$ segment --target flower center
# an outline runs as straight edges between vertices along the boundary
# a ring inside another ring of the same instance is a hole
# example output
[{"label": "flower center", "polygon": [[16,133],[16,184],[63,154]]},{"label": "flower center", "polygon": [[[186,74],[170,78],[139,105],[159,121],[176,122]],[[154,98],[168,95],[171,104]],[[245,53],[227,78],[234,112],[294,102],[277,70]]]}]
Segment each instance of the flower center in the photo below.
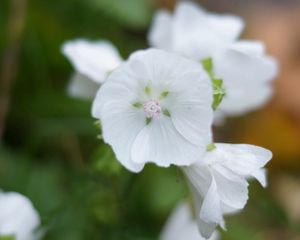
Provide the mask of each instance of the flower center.
[{"label": "flower center", "polygon": [[145,113],[148,118],[158,117],[162,111],[162,109],[160,105],[159,101],[151,99],[151,100],[146,101],[143,105],[143,109]]}]

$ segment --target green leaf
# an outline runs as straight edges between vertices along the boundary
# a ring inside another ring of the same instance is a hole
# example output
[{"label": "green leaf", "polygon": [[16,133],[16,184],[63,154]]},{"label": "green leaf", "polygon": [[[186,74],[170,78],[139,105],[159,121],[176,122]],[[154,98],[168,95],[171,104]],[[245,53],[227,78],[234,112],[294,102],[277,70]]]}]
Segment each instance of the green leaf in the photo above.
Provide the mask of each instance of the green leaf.
[{"label": "green leaf", "polygon": [[213,68],[213,62],[212,58],[208,58],[203,60],[202,59],[201,63],[204,69],[205,69],[209,76],[211,80],[213,88],[213,102],[212,107],[215,111],[222,101],[226,93],[224,88],[223,85],[223,80],[221,79],[219,79],[215,76]]}]

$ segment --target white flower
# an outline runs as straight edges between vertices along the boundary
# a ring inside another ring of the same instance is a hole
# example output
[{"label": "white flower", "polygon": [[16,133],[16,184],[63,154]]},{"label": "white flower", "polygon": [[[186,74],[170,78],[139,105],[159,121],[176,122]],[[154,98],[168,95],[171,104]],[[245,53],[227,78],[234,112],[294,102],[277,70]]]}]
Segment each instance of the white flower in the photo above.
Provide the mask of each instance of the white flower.
[{"label": "white flower", "polygon": [[197,5],[190,2],[180,2],[177,6],[173,15],[166,11],[160,10],[156,13],[148,36],[149,42],[151,46],[177,52],[196,60],[200,60],[212,57],[216,53],[230,45],[238,38],[244,26],[244,23],[241,18],[231,15],[224,15],[208,13]]},{"label": "white flower", "polygon": [[128,61],[112,72],[98,92],[93,104],[93,116],[101,120],[104,141],[111,145],[119,161],[128,169],[135,172],[141,171],[145,163],[153,162],[160,166],[166,167],[172,164],[185,166],[194,162],[205,153],[206,147],[211,141],[211,127],[213,115],[211,106],[212,102],[212,88],[208,76],[200,65],[193,61],[159,50],[151,49],[134,53]]},{"label": "white flower", "polygon": [[262,106],[269,99],[272,94],[271,80],[277,75],[277,62],[271,57],[266,55],[264,46],[261,42],[255,41],[238,41],[238,37],[243,29],[244,25],[243,21],[238,17],[231,15],[224,15],[208,13],[203,9],[196,5],[190,2],[182,2],[177,5],[174,15],[166,11],[159,11],[155,14],[153,22],[148,38],[151,46],[179,53],[200,62],[211,57],[213,64],[214,75],[218,78],[222,79],[226,94],[223,101],[217,110],[217,117],[231,116],[243,114]]},{"label": "white flower", "polygon": [[95,94],[101,83],[105,81],[109,73],[121,64],[123,60],[122,59],[117,50],[113,44],[107,41],[102,40],[98,41],[89,41],[81,39],[69,41],[64,44],[62,48],[63,53],[71,62],[76,70],[77,74],[75,74],[69,86],[69,93],[73,96],[85,98],[91,98],[95,96]]},{"label": "white flower", "polygon": [[217,225],[221,225],[224,229],[224,224],[223,215],[237,212],[243,209],[248,199],[248,184],[247,179],[253,177],[259,180],[262,185],[266,187],[266,174],[263,168],[268,161],[272,158],[272,153],[268,150],[257,146],[242,144],[227,144],[217,143],[215,149],[207,153],[203,161],[199,161],[188,167],[184,167],[183,170],[188,178],[190,183],[195,201],[198,226],[203,237],[209,238],[214,231]]},{"label": "white flower", "polygon": [[265,47],[261,42],[255,41],[238,41],[229,47],[213,57],[214,72],[216,76],[222,78],[226,94],[217,111],[219,115],[230,116],[240,115],[256,109],[264,105],[269,100],[273,93],[272,80],[276,77],[278,70],[277,64],[275,60],[265,54]]},{"label": "white flower", "polygon": [[5,193],[0,191],[0,236],[14,236],[18,240],[34,240],[38,238],[34,231],[35,231],[40,224],[40,218],[37,212],[34,208],[32,204],[27,198],[22,195],[18,193],[12,192]]},{"label": "white flower", "polygon": [[[162,231],[161,235],[159,239],[162,240],[204,240],[204,239],[199,233],[199,232],[196,220],[192,217],[191,211],[187,203],[180,203],[175,209],[172,213]],[[215,232],[209,240],[218,240],[219,236],[218,232]]]}]

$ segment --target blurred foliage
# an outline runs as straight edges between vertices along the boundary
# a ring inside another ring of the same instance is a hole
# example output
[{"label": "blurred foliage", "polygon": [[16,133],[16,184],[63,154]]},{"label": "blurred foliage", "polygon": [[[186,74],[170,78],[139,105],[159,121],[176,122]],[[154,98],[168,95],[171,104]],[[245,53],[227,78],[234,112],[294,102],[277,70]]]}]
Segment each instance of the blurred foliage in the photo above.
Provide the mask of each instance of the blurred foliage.
[{"label": "blurred foliage", "polygon": [[[187,188],[180,172],[176,168],[162,169],[149,164],[141,174],[131,174],[118,164],[110,147],[97,138],[99,131],[90,115],[91,102],[71,98],[66,95],[66,87],[73,70],[70,64],[60,53],[61,46],[64,41],[75,38],[107,39],[113,42],[125,58],[134,50],[147,47],[146,34],[154,7],[154,1],[143,0],[30,0],[27,7],[25,27],[22,37],[16,81],[13,86],[10,111],[8,116],[3,144],[0,149],[0,189],[21,192],[30,198],[41,215],[46,230],[45,240],[78,240],[82,239],[125,240],[155,240],[164,224],[168,215],[177,202],[189,195]],[[223,234],[224,240],[239,240],[290,239],[298,233],[299,226],[292,223],[285,210],[272,196],[271,191],[265,191],[255,184],[251,190],[253,196],[246,211],[239,215],[229,218],[228,227],[229,231]],[[10,0],[0,0],[0,57],[8,44],[6,35],[9,28],[7,19],[13,11]],[[281,229],[289,233],[280,238],[265,232]]]}]

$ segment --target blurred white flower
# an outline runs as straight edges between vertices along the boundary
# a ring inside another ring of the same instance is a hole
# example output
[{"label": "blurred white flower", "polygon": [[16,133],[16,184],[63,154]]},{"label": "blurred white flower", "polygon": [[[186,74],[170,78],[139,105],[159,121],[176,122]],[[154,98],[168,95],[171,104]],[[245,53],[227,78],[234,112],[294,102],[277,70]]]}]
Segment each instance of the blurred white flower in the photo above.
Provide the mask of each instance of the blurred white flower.
[{"label": "blurred white flower", "polygon": [[220,122],[220,118],[242,114],[260,107],[265,104],[272,94],[271,80],[275,78],[277,74],[277,62],[271,57],[266,55],[264,46],[261,42],[255,41],[238,41],[239,36],[244,27],[243,21],[238,17],[231,15],[225,15],[209,13],[197,5],[190,2],[180,2],[177,6],[173,15],[166,11],[160,10],[155,14],[152,26],[149,33],[148,39],[151,46],[179,53],[197,61],[201,61],[212,58],[214,74],[216,78],[222,79],[226,94],[221,104],[217,110],[217,121]]},{"label": "blurred white flower", "polygon": [[135,172],[141,171],[145,163],[153,162],[162,167],[167,167],[171,164],[182,166],[190,165],[205,154],[206,147],[211,141],[211,127],[213,115],[211,106],[212,102],[212,88],[209,78],[203,69],[196,62],[159,50],[151,49],[134,53],[128,61],[112,72],[98,92],[93,104],[93,116],[101,120],[104,141],[111,145],[119,161],[128,169]]},{"label": "blurred white flower", "polygon": [[177,52],[196,60],[200,60],[212,57],[216,53],[230,45],[237,40],[244,26],[244,23],[241,18],[231,15],[222,15],[209,13],[194,3],[185,1],[178,4],[173,15],[166,11],[160,10],[156,13],[148,36],[149,42],[151,46]]},{"label": "blurred white flower", "polygon": [[12,192],[5,193],[0,191],[0,236],[14,236],[16,240],[35,240],[39,237],[35,234],[35,230],[39,227],[40,223],[40,218],[37,212],[34,208],[32,204],[27,198],[22,195],[18,193]]},{"label": "blurred white flower", "polygon": [[70,60],[74,67],[77,73],[72,78],[68,88],[69,94],[72,96],[84,98],[93,98],[95,94],[101,83],[105,81],[109,73],[121,64],[123,60],[119,54],[118,51],[113,44],[107,41],[102,40],[98,41],[90,41],[81,39],[77,39],[79,40],[68,41],[63,45],[62,50],[63,54]]},{"label": "blurred white flower", "polygon": [[203,237],[209,238],[218,225],[225,228],[223,217],[224,214],[231,214],[239,211],[243,209],[248,199],[248,184],[247,179],[254,177],[264,186],[266,186],[266,176],[264,168],[263,168],[272,157],[272,153],[268,150],[257,146],[242,144],[225,144],[217,143],[215,149],[207,153],[203,161],[199,161],[188,167],[182,168],[189,180],[195,202],[198,226]]},{"label": "blurred white flower", "polygon": [[[204,240],[204,238],[200,235],[197,224],[196,220],[192,217],[191,211],[187,203],[180,203],[171,214],[163,230],[159,239],[162,240]],[[216,231],[209,240],[217,240],[219,239],[219,235],[217,231]]]},{"label": "blurred white flower", "polygon": [[276,77],[278,70],[276,61],[272,57],[265,55],[265,47],[261,42],[255,41],[238,41],[223,51],[213,57],[213,66],[215,75],[223,80],[223,87],[225,88],[226,94],[217,110],[218,114],[222,116],[232,116],[244,114],[252,110],[257,109],[265,104],[270,98],[273,92],[272,80]]}]

